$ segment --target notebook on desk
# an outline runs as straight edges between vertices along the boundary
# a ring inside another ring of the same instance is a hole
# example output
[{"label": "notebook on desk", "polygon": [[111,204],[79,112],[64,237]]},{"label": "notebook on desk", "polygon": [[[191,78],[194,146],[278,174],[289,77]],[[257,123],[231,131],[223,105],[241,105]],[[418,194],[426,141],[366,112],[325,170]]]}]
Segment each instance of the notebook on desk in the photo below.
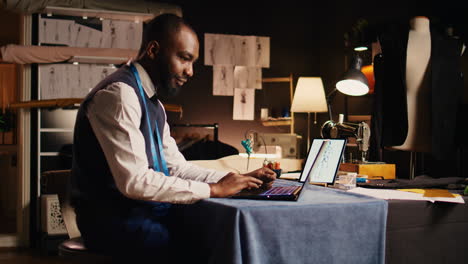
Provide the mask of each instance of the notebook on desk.
[{"label": "notebook on desk", "polygon": [[233,196],[230,198],[243,199],[283,200],[295,201],[298,200],[300,194],[303,189],[306,182],[309,182],[325,184],[333,184],[335,180],[346,144],[346,139],[320,139],[313,139],[305,164],[298,181],[281,179],[275,180],[272,187],[267,190],[258,190],[252,191],[244,190]]}]

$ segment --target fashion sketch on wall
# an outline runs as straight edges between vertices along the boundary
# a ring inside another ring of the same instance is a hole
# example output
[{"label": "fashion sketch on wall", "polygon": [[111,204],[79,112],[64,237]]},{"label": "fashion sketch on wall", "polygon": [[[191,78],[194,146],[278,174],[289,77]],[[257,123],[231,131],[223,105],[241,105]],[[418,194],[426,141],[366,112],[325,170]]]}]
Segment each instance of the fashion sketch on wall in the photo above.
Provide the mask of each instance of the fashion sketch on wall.
[{"label": "fashion sketch on wall", "polygon": [[75,34],[73,35],[76,36],[76,37],[73,43],[69,43],[74,47],[94,48],[98,48],[102,46],[102,39],[103,35],[102,32],[93,28],[78,24],[77,23],[74,27]]},{"label": "fashion sketch on wall", "polygon": [[218,34],[205,33],[204,60],[204,65],[219,65],[254,66],[264,68],[269,68],[270,60],[270,37],[249,36]]},{"label": "fashion sketch on wall", "polygon": [[39,42],[41,45],[48,44],[73,47],[92,48],[117,48],[138,50],[140,47],[143,27],[142,23],[137,23],[133,21],[107,20],[85,20],[89,22],[61,19],[49,18],[39,17]]},{"label": "fashion sketch on wall", "polygon": [[235,36],[234,38],[236,43],[235,48],[235,65],[240,66],[255,66],[256,39],[256,37],[254,36]]},{"label": "fashion sketch on wall", "polygon": [[55,19],[49,19],[43,18],[39,20],[39,42],[42,43],[54,44],[63,45],[69,45],[73,35],[73,27],[75,23],[73,20]]},{"label": "fashion sketch on wall", "polygon": [[235,46],[236,44],[235,39],[232,35],[214,34],[205,33],[205,43],[204,50],[205,54],[204,61],[205,65],[235,65]]},{"label": "fashion sketch on wall", "polygon": [[261,68],[257,67],[237,66],[235,66],[234,71],[234,84],[236,88],[250,88],[261,89],[262,87],[262,75]]},{"label": "fashion sketch on wall", "polygon": [[220,96],[234,96],[234,66],[230,65],[213,65],[213,95]]},{"label": "fashion sketch on wall", "polygon": [[255,50],[255,66],[263,68],[269,68],[270,66],[270,38],[268,37],[256,37]]},{"label": "fashion sketch on wall", "polygon": [[142,27],[141,23],[137,23],[129,21],[103,20],[103,36],[102,47],[118,48],[127,49],[133,49],[138,50],[141,42]]},{"label": "fashion sketch on wall", "polygon": [[84,98],[91,89],[93,87],[104,78],[118,69],[108,65],[84,64],[76,65],[64,63],[62,64],[49,64],[39,65],[39,72],[40,98],[43,99],[78,98]]},{"label": "fashion sketch on wall", "polygon": [[41,90],[40,99],[51,99],[64,98],[63,95],[66,94],[66,90],[68,86],[67,81],[66,68],[67,64],[49,64],[45,65],[39,65],[39,79]]},{"label": "fashion sketch on wall", "polygon": [[254,113],[255,93],[255,89],[250,89],[234,88],[234,95],[233,116],[233,120],[254,120]]},{"label": "fashion sketch on wall", "polygon": [[255,89],[262,89],[262,68],[268,68],[270,63],[270,37],[249,36],[220,34],[204,33],[204,64],[213,66],[213,96],[234,96],[233,101],[233,120],[254,120],[255,99]]}]

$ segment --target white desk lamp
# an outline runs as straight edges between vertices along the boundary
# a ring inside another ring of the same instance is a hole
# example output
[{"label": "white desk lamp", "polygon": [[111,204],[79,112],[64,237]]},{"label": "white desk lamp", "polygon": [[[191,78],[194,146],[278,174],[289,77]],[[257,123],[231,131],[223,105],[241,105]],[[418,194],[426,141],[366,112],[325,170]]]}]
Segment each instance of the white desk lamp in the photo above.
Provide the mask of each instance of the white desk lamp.
[{"label": "white desk lamp", "polygon": [[317,124],[317,112],[326,112],[328,111],[324,88],[322,80],[320,77],[299,77],[297,85],[294,94],[294,96],[291,108],[291,112],[300,112],[308,114],[308,122],[307,147],[309,150],[310,144],[310,113],[313,112],[314,114],[314,124]]},{"label": "white desk lamp", "polygon": [[337,91],[350,96],[361,96],[367,94],[369,91],[369,84],[367,78],[361,70],[363,62],[362,58],[357,54],[356,54],[350,64],[349,69],[345,72],[340,81],[336,82],[336,87],[326,96],[327,100],[329,116],[329,119],[332,120],[332,116],[331,105],[333,99]]}]

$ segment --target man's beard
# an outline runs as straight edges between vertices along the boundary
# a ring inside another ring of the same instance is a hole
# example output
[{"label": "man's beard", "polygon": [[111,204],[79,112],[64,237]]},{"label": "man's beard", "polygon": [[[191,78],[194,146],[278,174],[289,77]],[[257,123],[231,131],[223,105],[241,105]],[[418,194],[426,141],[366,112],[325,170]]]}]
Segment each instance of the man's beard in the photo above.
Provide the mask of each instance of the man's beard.
[{"label": "man's beard", "polygon": [[164,89],[167,91],[167,96],[169,97],[173,97],[177,96],[180,92],[182,87],[177,85],[175,86],[177,87],[171,87],[168,85],[165,86],[168,88]]},{"label": "man's beard", "polygon": [[[169,63],[163,58],[165,57],[161,57],[155,61],[158,65],[158,67],[157,67],[159,76],[160,84],[156,87],[157,91],[156,92],[158,96],[158,98],[164,99],[173,97],[177,96],[180,92],[182,87],[175,83],[173,85],[171,81],[177,79],[175,75],[171,74],[167,66]],[[162,70],[160,69],[164,69],[164,71]]]},{"label": "man's beard", "polygon": [[163,81],[162,79],[161,86],[159,87],[157,87],[157,91],[158,97],[163,98],[161,99],[169,98],[177,96],[180,92],[181,90],[181,86],[179,86],[176,84],[175,83],[175,87],[170,84],[170,79],[164,79]]}]

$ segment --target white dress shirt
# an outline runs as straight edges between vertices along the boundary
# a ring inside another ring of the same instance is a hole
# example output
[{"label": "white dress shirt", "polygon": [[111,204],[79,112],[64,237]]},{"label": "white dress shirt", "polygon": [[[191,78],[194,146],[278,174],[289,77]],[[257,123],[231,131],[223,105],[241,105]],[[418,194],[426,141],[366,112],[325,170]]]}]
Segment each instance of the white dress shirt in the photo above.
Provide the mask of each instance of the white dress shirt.
[{"label": "white dress shirt", "polygon": [[[90,102],[86,113],[92,128],[101,146],[118,189],[126,196],[133,199],[175,203],[192,203],[210,196],[209,182],[216,182],[228,173],[203,168],[188,162],[180,152],[175,141],[171,136],[169,126],[165,121],[163,136],[163,150],[169,171],[169,177],[148,167],[148,161],[145,148],[145,139],[139,128],[142,114],[141,107],[134,89],[123,82],[114,82],[96,93]],[[150,99],[155,93],[155,88],[148,74],[140,64],[134,62],[140,77],[145,92]],[[165,120],[168,118],[164,110]],[[163,110],[163,105],[159,102]]]}]

